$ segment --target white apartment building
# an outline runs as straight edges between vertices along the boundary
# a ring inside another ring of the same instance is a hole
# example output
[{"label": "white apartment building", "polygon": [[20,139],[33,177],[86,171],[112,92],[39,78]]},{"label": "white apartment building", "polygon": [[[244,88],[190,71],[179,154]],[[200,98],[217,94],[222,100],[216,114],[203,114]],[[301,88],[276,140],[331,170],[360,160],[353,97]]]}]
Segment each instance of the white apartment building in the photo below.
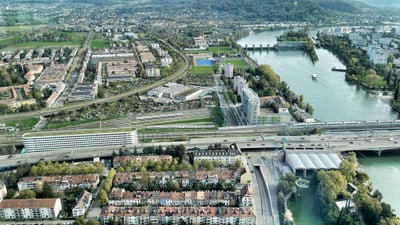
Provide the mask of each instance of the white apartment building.
[{"label": "white apartment building", "polygon": [[224,65],[224,76],[227,78],[233,78],[233,73],[234,65],[230,63],[228,63]]},{"label": "white apartment building", "polygon": [[28,220],[35,219],[52,219],[57,218],[62,208],[61,202],[60,198],[52,198],[50,199],[7,199],[0,202],[0,220],[11,220],[24,219]]},{"label": "white apartment building", "polygon": [[219,161],[225,166],[232,164],[237,160],[240,159],[240,153],[236,150],[200,150],[194,152],[194,161],[208,160],[209,161]]},{"label": "white apartment building", "polygon": [[102,129],[80,130],[59,131],[53,132],[44,132],[26,133],[22,136],[25,149],[28,152],[44,152],[65,149],[88,148],[98,147],[117,146],[136,145],[138,142],[137,131],[133,128],[118,128],[116,129]]},{"label": "white apartment building", "polygon": [[7,193],[7,189],[5,184],[1,184],[0,182],[0,201],[1,201],[6,197]]},{"label": "white apartment building", "polygon": [[113,219],[122,222],[127,225],[145,225],[151,222],[155,224],[169,224],[167,223],[178,224],[181,220],[187,224],[213,224],[226,225],[230,224],[253,225],[256,223],[256,216],[253,208],[245,207],[212,207],[208,206],[204,207],[187,207],[173,207],[175,206],[167,207],[142,207],[108,206],[101,211],[100,218],[102,224],[108,224]]},{"label": "white apartment building", "polygon": [[85,215],[85,214],[91,203],[92,199],[92,194],[89,192],[85,190],[78,202],[72,210],[72,215],[75,217],[81,216]]},{"label": "white apartment building", "polygon": [[234,76],[234,81],[233,86],[234,84],[234,89],[235,93],[239,95],[240,96],[242,96],[242,92],[244,88],[248,88],[248,85],[245,79],[241,76]]},{"label": "white apartment building", "polygon": [[249,124],[257,124],[260,111],[260,101],[258,95],[250,88],[244,88],[242,94],[242,100],[241,98],[242,106],[243,110],[246,116],[246,118]]}]

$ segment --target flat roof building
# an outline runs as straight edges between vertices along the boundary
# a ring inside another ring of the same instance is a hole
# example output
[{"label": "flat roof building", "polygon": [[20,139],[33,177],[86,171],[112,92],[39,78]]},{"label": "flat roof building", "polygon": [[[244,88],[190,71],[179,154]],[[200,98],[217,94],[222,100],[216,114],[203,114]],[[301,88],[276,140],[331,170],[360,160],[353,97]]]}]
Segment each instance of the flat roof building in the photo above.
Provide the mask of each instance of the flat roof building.
[{"label": "flat roof building", "polygon": [[137,131],[133,128],[119,128],[117,129],[101,129],[79,130],[48,132],[25,133],[23,136],[24,147],[27,152],[41,152],[68,149],[85,148],[100,147],[115,146],[136,145],[138,142]]},{"label": "flat roof building", "polygon": [[242,107],[247,120],[249,124],[253,125],[258,123],[258,120],[260,108],[260,101],[258,95],[250,88],[243,88],[242,97]]}]

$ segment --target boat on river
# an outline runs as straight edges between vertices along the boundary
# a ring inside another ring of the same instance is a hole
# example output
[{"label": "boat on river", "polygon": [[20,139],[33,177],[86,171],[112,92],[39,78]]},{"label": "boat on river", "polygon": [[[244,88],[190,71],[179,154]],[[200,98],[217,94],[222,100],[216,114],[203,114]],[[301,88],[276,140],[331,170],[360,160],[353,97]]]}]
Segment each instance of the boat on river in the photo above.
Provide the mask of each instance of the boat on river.
[{"label": "boat on river", "polygon": [[315,73],[311,75],[312,79],[315,80],[317,79],[317,73],[316,75]]}]

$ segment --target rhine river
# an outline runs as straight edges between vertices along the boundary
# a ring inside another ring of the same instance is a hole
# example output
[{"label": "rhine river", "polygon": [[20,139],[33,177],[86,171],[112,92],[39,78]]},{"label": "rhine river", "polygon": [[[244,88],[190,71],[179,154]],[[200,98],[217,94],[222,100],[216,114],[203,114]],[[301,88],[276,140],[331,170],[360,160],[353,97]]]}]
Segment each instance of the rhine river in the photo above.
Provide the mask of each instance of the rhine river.
[{"label": "rhine river", "polygon": [[[282,80],[286,82],[292,91],[298,95],[302,94],[306,102],[308,102],[314,107],[314,117],[323,122],[338,121],[394,120],[398,118],[398,114],[392,110],[388,103],[389,99],[381,94],[370,93],[360,88],[345,81],[345,77],[344,72],[335,72],[331,71],[332,67],[341,68],[346,68],[338,59],[338,58],[328,51],[320,48],[316,50],[319,59],[314,65],[305,53],[301,51],[249,51],[247,54],[259,64],[269,64]],[[374,185],[374,189],[379,189],[383,194],[383,200],[391,205],[397,215],[400,215],[400,192],[397,187],[400,185],[400,156],[387,156],[383,155],[380,159],[374,156],[359,159],[363,169],[369,174]],[[318,217],[312,207],[312,199],[306,197],[302,205],[289,203],[289,207],[294,213],[295,221],[297,225],[308,224],[318,225],[323,223]],[[276,39],[283,31],[270,31],[256,34],[252,34],[237,41],[242,47],[249,46],[272,45],[276,44]],[[302,195],[312,198],[312,194],[306,192]],[[316,74],[318,79],[312,80],[311,74]]]}]

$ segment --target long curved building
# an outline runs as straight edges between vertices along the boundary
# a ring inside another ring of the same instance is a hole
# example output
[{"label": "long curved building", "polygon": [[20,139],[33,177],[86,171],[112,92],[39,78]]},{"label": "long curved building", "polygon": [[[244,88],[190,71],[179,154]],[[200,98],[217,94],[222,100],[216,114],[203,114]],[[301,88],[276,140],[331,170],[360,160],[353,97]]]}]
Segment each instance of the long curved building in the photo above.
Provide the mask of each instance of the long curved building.
[{"label": "long curved building", "polygon": [[94,129],[78,130],[58,131],[25,133],[22,137],[24,146],[26,152],[42,152],[66,149],[91,148],[94,147],[123,146],[130,146],[138,144],[137,130],[133,128],[118,128],[116,129]]}]

